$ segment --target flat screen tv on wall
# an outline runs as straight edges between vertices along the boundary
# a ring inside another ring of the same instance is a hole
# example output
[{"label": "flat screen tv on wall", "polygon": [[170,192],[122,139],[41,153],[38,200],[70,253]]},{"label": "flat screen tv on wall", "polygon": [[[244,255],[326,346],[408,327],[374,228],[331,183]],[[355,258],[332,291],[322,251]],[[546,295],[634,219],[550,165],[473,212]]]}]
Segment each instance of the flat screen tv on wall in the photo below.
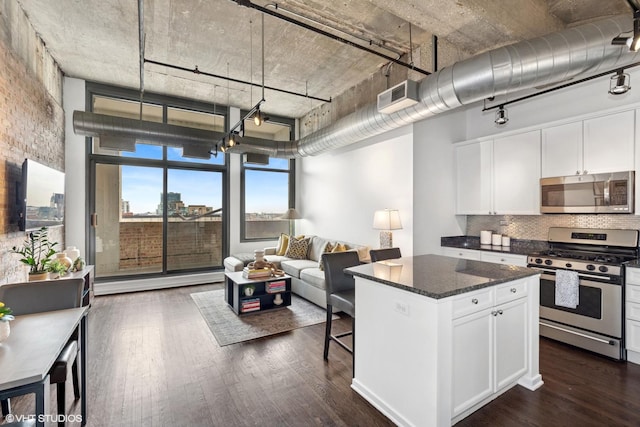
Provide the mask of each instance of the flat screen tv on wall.
[{"label": "flat screen tv on wall", "polygon": [[64,205],[65,173],[41,164],[32,160],[26,159],[22,166],[22,182],[21,189],[22,194],[20,212],[20,230],[25,231],[38,229],[44,226],[49,227],[60,226],[64,224]]}]

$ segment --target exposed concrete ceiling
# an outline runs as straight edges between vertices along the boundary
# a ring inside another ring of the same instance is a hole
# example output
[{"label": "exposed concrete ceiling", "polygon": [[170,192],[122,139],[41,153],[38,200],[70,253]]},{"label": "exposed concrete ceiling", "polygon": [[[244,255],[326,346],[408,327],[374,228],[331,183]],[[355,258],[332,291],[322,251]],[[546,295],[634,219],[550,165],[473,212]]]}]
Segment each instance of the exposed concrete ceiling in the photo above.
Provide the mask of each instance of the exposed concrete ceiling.
[{"label": "exposed concrete ceiling", "polygon": [[[626,0],[510,0],[506,2],[475,0],[283,0],[275,7],[263,0],[251,0],[255,4],[317,27],[392,57],[404,52],[401,60],[432,72],[432,35],[438,36],[438,63],[440,67],[496,47],[543,35],[571,26],[607,16],[632,12]],[[229,0],[144,0],[145,58],[152,60],[240,80],[261,84],[262,13]],[[134,0],[17,0],[66,76],[140,89],[140,62],[138,32],[138,3]],[[387,60],[266,14],[264,20],[265,85],[324,99],[353,97],[347,104],[369,103],[375,94],[352,89],[377,74],[385,75]],[[144,67],[144,91],[166,94],[248,109],[261,99],[261,88],[148,63]],[[266,90],[263,110],[269,114],[298,118],[324,103],[307,98]],[[408,75],[417,80],[424,76],[414,71]],[[393,65],[394,70],[403,69],[398,65]]]}]

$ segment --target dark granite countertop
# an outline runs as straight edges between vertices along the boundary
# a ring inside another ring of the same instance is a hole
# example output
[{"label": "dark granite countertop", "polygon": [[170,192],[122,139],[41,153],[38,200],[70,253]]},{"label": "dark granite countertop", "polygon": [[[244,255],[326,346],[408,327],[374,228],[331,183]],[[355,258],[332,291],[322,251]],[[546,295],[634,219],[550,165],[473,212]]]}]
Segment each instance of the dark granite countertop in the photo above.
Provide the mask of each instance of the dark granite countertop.
[{"label": "dark granite countertop", "polygon": [[539,274],[537,271],[521,267],[454,258],[437,255],[421,255],[412,257],[406,257],[356,266],[345,269],[346,273],[426,296],[435,299],[439,299],[460,294],[514,280]]},{"label": "dark granite countertop", "polygon": [[441,246],[446,247],[451,247],[463,249],[479,250],[486,251],[504,253],[509,253],[519,255],[527,255],[536,252],[544,251],[548,249],[548,244],[546,241],[530,240],[524,240],[511,238],[510,246],[506,247],[480,244],[480,237],[476,236],[452,236],[450,237],[441,237]]}]

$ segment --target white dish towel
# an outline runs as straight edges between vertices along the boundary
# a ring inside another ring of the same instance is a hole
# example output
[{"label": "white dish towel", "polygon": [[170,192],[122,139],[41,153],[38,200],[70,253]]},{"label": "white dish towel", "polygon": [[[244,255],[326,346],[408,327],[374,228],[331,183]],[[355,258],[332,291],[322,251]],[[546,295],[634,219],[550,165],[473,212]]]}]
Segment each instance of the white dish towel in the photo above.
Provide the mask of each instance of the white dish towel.
[{"label": "white dish towel", "polygon": [[577,272],[565,270],[556,270],[555,293],[555,303],[556,305],[575,309],[579,303],[579,277]]}]

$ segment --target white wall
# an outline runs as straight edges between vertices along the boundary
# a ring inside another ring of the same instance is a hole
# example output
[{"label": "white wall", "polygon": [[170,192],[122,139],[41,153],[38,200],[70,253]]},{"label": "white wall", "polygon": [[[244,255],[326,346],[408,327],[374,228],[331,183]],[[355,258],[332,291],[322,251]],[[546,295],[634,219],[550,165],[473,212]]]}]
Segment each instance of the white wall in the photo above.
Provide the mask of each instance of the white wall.
[{"label": "white wall", "polygon": [[393,244],[401,248],[403,255],[413,255],[413,126],[406,126],[343,148],[300,159],[297,164],[298,178],[297,186],[298,208],[303,219],[297,221],[297,232],[367,245],[373,248],[379,248],[379,231],[372,228],[374,210],[389,208],[399,209],[403,228],[393,232]]},{"label": "white wall", "polygon": [[418,255],[432,253],[440,253],[440,238],[444,236],[463,235],[466,229],[466,216],[454,216],[456,195],[455,174],[455,156],[453,142],[464,138],[466,132],[465,125],[465,115],[463,111],[455,111],[433,117],[414,124],[413,143],[413,171],[414,191],[413,195],[414,211],[414,245],[413,254]]},{"label": "white wall", "polygon": [[65,114],[65,235],[66,246],[76,246],[80,251],[81,257],[86,258],[86,222],[89,216],[86,210],[86,150],[85,137],[81,135],[76,135],[73,130],[73,110],[85,111],[85,81],[79,79],[64,77],[63,82],[63,107]]}]

